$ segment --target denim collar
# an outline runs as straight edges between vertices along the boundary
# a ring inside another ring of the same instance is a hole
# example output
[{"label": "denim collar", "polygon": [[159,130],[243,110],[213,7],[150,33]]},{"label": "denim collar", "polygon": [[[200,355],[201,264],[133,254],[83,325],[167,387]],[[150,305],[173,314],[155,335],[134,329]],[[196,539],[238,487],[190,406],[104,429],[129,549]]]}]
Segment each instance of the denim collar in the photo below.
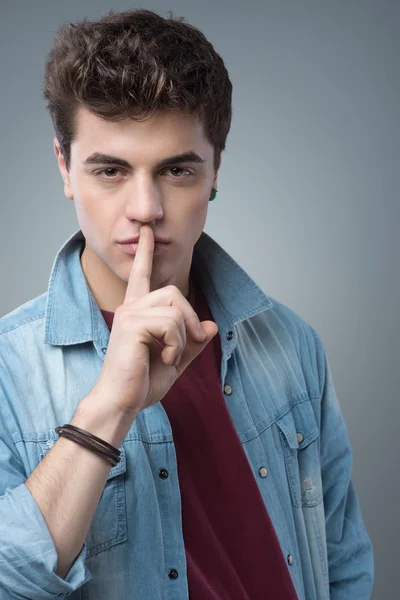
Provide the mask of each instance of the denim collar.
[{"label": "denim collar", "polygon": [[[49,280],[45,317],[45,343],[53,345],[70,345],[94,341],[99,347],[108,345],[109,331],[99,308],[89,288],[81,266],[80,257],[85,245],[85,239],[81,230],[77,230],[63,245],[56,256]],[[216,321],[229,327],[272,307],[272,301],[224,249],[204,231],[194,247],[192,263],[192,271],[197,278]]]}]

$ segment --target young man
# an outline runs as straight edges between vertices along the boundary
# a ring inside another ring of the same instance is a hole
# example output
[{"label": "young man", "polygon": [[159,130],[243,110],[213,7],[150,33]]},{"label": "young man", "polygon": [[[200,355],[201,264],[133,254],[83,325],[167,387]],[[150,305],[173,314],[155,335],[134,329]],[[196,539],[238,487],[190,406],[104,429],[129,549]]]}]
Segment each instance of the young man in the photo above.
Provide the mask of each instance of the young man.
[{"label": "young man", "polygon": [[47,292],[0,319],[0,598],[5,599],[129,600],[255,600],[268,598],[312,600],[370,598],[373,576],[373,554],[351,478],[352,454],[324,348],[317,332],[287,307],[265,295],[257,285],[219,245],[203,232],[209,201],[215,197],[220,159],[230,127],[232,86],[222,60],[200,31],[180,20],[165,19],[152,12],[141,10],[110,14],[99,21],[67,26],[59,31],[46,65],[44,93],[56,132],[54,147],[67,197],[75,203],[80,230],[64,243],[55,260]]}]

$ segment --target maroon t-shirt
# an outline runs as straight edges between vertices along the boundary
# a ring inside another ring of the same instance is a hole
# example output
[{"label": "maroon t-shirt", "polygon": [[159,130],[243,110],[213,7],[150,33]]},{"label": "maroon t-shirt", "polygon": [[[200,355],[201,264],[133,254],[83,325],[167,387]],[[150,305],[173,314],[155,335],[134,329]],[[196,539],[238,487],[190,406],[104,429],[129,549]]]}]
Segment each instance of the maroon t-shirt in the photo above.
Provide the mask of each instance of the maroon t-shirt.
[{"label": "maroon t-shirt", "polygon": [[[276,600],[297,600],[297,596],[277,537],[250,466],[230,416],[220,384],[221,346],[218,333],[197,358],[192,362],[161,401],[166,411],[171,424],[177,459],[178,473],[182,504],[182,524],[187,563],[187,572],[190,600]],[[201,321],[213,319],[205,298],[200,289],[191,282],[189,300]],[[113,313],[102,311],[110,329],[112,325]]]}]

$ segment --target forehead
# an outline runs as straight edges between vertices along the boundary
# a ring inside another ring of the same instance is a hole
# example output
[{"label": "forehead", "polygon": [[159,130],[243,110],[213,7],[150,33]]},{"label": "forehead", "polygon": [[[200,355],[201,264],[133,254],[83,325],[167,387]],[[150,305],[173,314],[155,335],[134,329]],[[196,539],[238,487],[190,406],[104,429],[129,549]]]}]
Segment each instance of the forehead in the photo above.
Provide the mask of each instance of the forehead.
[{"label": "forehead", "polygon": [[191,149],[205,153],[213,149],[205,136],[203,126],[196,114],[188,114],[181,111],[163,110],[158,111],[150,118],[145,121],[138,122],[128,118],[118,121],[108,121],[84,109],[79,107],[76,115],[75,126],[75,137],[71,147],[71,151],[81,152],[106,151],[111,154],[119,154],[126,152],[133,154],[139,153],[143,156],[147,155],[152,156]]}]

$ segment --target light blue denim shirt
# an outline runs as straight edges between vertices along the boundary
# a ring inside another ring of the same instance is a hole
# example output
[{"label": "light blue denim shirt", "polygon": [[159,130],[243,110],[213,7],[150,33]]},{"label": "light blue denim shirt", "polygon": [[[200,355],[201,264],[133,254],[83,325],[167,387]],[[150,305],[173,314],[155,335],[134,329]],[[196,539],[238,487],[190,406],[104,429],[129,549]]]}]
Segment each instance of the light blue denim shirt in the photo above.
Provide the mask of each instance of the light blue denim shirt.
[{"label": "light blue denim shirt", "polygon": [[[54,428],[70,421],[81,399],[90,392],[99,375],[109,339],[109,330],[87,284],[79,261],[85,240],[80,230],[63,245],[54,263],[47,292],[23,305],[0,319],[0,599],[69,599],[80,600],[189,600],[176,455],[169,421],[161,402],[140,412],[121,447],[121,462],[111,469],[84,546],[64,580],[55,574],[57,554],[42,514],[24,482],[58,438]],[[280,542],[281,549],[300,600],[362,600],[370,598],[373,579],[373,553],[351,477],[352,452],[324,348],[318,333],[288,307],[265,295],[257,285],[217,243],[204,232],[194,249],[193,264],[221,335],[222,353],[220,381],[228,409]],[[158,474],[161,468],[168,469],[169,477],[162,480]],[[178,572],[178,578],[169,578],[171,568]]]}]

